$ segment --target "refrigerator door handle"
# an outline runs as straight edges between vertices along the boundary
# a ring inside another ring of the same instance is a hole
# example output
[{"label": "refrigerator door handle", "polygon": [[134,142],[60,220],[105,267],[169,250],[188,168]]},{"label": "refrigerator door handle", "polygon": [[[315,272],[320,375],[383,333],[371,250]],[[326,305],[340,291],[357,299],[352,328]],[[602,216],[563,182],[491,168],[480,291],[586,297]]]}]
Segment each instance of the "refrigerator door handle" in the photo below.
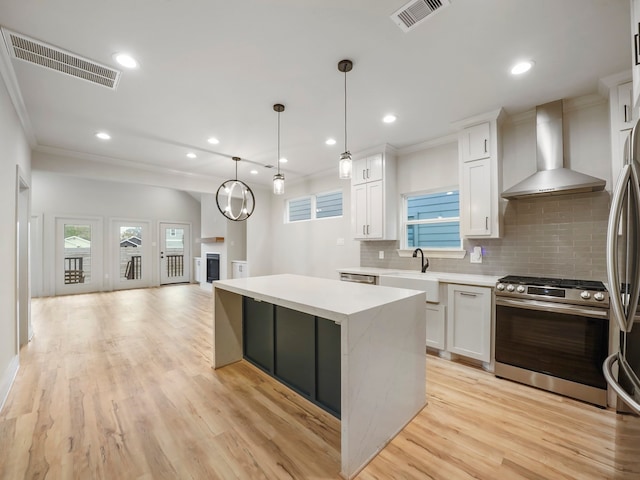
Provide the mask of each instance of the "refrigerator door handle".
[{"label": "refrigerator door handle", "polygon": [[[607,264],[607,278],[609,285],[611,314],[622,331],[629,332],[633,325],[640,295],[640,256],[637,251],[628,249],[632,245],[638,245],[637,230],[640,226],[640,185],[635,164],[632,162],[624,165],[612,197],[611,213],[608,221],[606,258]],[[638,228],[631,227],[626,229],[627,241],[627,250],[624,263],[625,267],[626,279],[621,279],[618,260],[619,243],[618,236],[618,227],[622,218],[625,205],[627,221],[633,221]],[[632,291],[627,291],[630,286]],[[627,201],[624,206],[625,197]]]},{"label": "refrigerator door handle", "polygon": [[640,404],[625,391],[615,378],[612,370],[614,362],[619,362],[619,353],[615,353],[607,357],[603,365],[603,372],[607,383],[625,403],[637,413],[640,414]]}]

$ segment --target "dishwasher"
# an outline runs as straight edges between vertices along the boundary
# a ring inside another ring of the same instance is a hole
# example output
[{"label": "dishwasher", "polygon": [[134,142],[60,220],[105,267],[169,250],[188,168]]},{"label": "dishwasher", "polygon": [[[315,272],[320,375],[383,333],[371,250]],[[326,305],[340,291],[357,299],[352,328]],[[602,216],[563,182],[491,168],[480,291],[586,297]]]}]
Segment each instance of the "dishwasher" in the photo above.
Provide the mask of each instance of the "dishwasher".
[{"label": "dishwasher", "polygon": [[378,281],[378,277],[374,275],[357,274],[345,273],[340,273],[340,281],[359,283],[374,285],[377,285]]}]

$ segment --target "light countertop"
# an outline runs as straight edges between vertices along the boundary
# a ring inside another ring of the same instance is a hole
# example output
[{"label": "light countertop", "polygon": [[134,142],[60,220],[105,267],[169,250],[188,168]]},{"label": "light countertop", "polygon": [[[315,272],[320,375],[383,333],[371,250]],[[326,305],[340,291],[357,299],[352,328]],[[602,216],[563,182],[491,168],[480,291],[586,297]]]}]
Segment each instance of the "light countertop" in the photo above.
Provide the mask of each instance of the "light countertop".
[{"label": "light countertop", "polygon": [[[460,273],[437,272],[428,270],[424,275],[438,280],[439,282],[490,287],[495,287],[497,281],[500,276],[484,275]],[[392,275],[396,273],[410,273],[421,274],[416,270],[411,270],[391,269],[368,267],[348,267],[338,269],[338,273],[345,273],[380,276],[387,275]]]},{"label": "light countertop", "polygon": [[213,281],[213,287],[249,297],[331,320],[340,323],[351,315],[379,307],[415,296],[424,297],[424,292],[413,290],[344,282],[336,280],[287,274]]}]

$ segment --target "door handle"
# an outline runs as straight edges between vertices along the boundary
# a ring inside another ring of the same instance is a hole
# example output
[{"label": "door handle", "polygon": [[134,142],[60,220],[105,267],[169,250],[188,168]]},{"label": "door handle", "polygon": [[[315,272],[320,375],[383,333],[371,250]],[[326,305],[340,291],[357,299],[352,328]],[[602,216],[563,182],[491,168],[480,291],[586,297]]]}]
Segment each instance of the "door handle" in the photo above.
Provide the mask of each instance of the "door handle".
[{"label": "door handle", "polygon": [[465,292],[460,292],[458,293],[462,296],[470,297],[474,297],[474,299],[477,295],[477,294]]},{"label": "door handle", "polygon": [[487,151],[487,139],[484,139],[484,153],[487,153],[488,149]]},{"label": "door handle", "polygon": [[[639,57],[640,43],[640,36],[637,32],[634,36],[634,50],[635,50],[634,54],[635,66],[640,65]],[[638,25],[638,29],[640,30],[640,22]]]},{"label": "door handle", "polygon": [[489,231],[488,230],[488,216],[486,216],[485,219],[485,230]]},{"label": "door handle", "polygon": [[626,124],[629,120],[628,118],[628,114],[627,112],[628,108],[626,104],[624,106],[624,121]]}]

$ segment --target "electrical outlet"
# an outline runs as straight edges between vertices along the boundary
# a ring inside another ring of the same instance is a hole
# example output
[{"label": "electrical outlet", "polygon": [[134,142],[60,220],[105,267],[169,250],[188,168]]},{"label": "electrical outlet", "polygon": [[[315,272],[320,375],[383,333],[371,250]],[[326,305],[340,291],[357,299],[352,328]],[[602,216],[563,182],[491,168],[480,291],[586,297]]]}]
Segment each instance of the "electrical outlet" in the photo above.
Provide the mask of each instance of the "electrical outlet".
[{"label": "electrical outlet", "polygon": [[341,246],[345,245],[345,241],[344,238],[337,238],[336,244],[337,246]]},{"label": "electrical outlet", "polygon": [[482,263],[482,247],[480,246],[475,246],[471,252],[470,253],[470,263]]},{"label": "electrical outlet", "polygon": [[384,259],[384,251],[379,251],[379,259]]}]

